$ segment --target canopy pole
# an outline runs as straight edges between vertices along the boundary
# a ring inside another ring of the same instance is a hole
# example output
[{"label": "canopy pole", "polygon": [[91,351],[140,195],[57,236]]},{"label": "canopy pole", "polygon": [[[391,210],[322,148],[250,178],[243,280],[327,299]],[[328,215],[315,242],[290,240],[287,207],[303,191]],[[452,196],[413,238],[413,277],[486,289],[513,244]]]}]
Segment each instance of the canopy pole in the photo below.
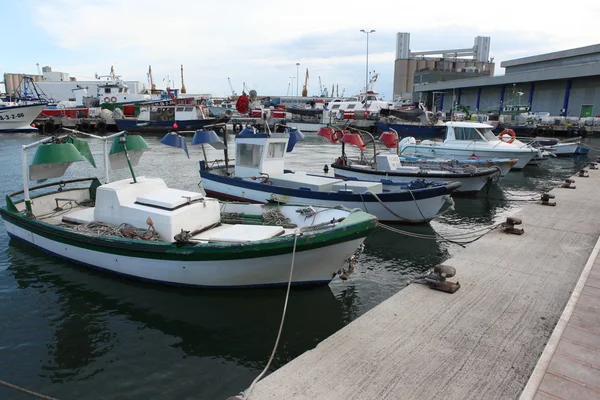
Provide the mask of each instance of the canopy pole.
[{"label": "canopy pole", "polygon": [[50,141],[54,140],[54,136],[51,136],[27,145],[22,145],[22,164],[23,176],[24,198],[25,204],[27,211],[32,212],[30,195],[29,194],[29,188],[28,183],[29,179],[28,166],[27,153],[27,149],[43,144]]},{"label": "canopy pole", "polygon": [[227,132],[227,128],[225,124],[224,128],[223,139],[225,148],[224,149],[225,166],[226,170],[226,174],[229,175],[229,168],[228,151]]},{"label": "canopy pole", "polygon": [[32,212],[30,197],[29,192],[28,179],[29,181],[28,171],[27,152],[27,148],[24,144],[22,147],[22,160],[23,176],[24,198],[25,204],[27,211]]}]

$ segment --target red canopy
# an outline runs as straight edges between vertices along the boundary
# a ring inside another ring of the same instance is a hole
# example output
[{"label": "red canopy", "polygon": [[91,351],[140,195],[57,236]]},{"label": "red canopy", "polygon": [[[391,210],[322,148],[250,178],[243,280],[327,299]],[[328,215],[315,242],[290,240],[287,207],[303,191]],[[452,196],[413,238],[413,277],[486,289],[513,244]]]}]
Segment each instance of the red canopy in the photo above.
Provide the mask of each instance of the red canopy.
[{"label": "red canopy", "polygon": [[396,133],[394,132],[389,131],[385,131],[380,135],[379,140],[384,143],[387,148],[396,148],[398,145],[398,137]]},{"label": "red canopy", "polygon": [[366,147],[360,135],[356,133],[345,133],[341,140],[344,144],[345,143],[356,146],[361,150],[366,150]]},{"label": "red canopy", "polygon": [[333,128],[327,127],[321,127],[317,133],[317,136],[320,136],[325,138],[334,144],[338,144],[343,135],[343,133],[339,131],[335,131]]}]

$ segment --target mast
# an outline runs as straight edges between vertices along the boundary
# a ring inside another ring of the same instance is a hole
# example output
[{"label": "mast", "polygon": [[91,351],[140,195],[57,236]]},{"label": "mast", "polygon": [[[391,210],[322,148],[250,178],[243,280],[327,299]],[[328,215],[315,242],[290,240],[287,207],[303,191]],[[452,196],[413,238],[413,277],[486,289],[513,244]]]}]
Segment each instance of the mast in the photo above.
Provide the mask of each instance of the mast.
[{"label": "mast", "polygon": [[184,83],[183,69],[183,65],[181,65],[181,79],[182,83],[181,90],[180,92],[184,94],[187,93]]}]

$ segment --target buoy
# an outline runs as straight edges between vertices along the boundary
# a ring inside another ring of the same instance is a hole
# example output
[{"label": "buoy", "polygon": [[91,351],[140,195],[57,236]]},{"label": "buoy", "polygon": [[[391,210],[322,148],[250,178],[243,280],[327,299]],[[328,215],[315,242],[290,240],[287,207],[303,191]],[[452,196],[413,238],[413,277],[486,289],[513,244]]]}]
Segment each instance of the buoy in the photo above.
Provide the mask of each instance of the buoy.
[{"label": "buoy", "polygon": [[178,129],[178,124],[175,122],[173,125],[174,130],[175,129]]}]

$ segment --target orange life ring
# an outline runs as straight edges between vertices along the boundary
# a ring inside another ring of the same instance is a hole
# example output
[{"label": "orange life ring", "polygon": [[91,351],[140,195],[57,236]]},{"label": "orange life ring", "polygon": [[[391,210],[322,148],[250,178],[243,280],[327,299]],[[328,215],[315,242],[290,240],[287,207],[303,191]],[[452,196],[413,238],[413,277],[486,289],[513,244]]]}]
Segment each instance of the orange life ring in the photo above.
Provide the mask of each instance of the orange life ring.
[{"label": "orange life ring", "polygon": [[109,97],[105,97],[104,100],[105,104],[106,103],[110,102],[110,98]]},{"label": "orange life ring", "polygon": [[[499,134],[498,138],[499,140],[504,142],[507,143],[511,143],[515,141],[516,136],[515,132],[511,129],[505,129]],[[503,138],[505,135],[509,135],[510,137],[511,138],[507,141],[504,141]]]},{"label": "orange life ring", "polygon": [[111,99],[111,102],[114,103],[118,100],[117,99],[114,95]]}]

